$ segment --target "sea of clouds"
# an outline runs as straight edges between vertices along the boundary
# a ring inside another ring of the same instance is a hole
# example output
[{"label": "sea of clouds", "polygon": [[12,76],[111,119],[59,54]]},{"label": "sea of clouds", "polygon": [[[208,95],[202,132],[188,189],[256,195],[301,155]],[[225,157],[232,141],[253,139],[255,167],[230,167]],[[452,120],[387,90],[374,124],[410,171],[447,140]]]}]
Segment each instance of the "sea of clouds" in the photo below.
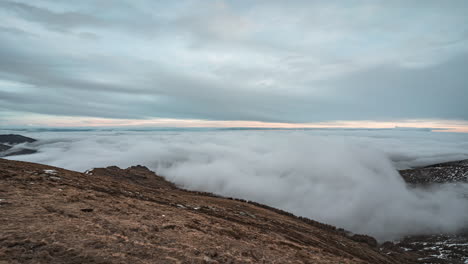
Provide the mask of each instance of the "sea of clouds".
[{"label": "sea of clouds", "polygon": [[37,154],[8,157],[12,159],[42,163],[74,170],[82,171],[92,168],[114,165],[126,167],[138,164],[144,165],[182,187],[190,189],[210,192],[259,202],[355,232],[369,234],[381,240],[397,239],[404,235],[425,232],[453,232],[468,226],[468,201],[462,196],[468,194],[468,185],[464,184],[439,186],[428,189],[408,188],[396,170],[447,161],[468,159],[468,134],[442,133],[418,130],[277,130],[256,131],[212,130],[188,131],[178,130],[144,131],[77,131],[73,132],[25,131],[17,132],[40,140],[27,146],[39,150]]}]

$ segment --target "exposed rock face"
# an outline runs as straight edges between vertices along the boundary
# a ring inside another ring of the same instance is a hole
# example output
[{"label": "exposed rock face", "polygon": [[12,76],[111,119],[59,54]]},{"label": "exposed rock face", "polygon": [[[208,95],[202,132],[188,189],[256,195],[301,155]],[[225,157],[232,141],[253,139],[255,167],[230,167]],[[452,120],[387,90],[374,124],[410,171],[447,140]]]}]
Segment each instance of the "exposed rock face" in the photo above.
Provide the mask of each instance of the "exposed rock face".
[{"label": "exposed rock face", "polygon": [[426,185],[442,183],[468,182],[468,160],[464,160],[460,161],[450,162],[432,165],[420,168],[399,171],[406,182],[411,184],[422,185]]},{"label": "exposed rock face", "polygon": [[5,135],[0,135],[0,157],[10,156],[17,155],[21,155],[32,154],[37,152],[36,150],[22,147],[15,149],[14,149],[12,145],[14,145],[24,143],[31,143],[37,141],[36,139],[31,138],[20,135],[12,134],[3,134]]},{"label": "exposed rock face", "polygon": [[339,229],[262,205],[233,199],[224,198],[209,194],[182,190],[142,166],[138,166],[122,169],[115,167],[95,169],[82,173],[37,164],[0,159],[0,263],[244,263],[416,263],[416,256],[410,253],[384,254],[374,245],[375,240],[366,236],[354,236],[355,242]]}]

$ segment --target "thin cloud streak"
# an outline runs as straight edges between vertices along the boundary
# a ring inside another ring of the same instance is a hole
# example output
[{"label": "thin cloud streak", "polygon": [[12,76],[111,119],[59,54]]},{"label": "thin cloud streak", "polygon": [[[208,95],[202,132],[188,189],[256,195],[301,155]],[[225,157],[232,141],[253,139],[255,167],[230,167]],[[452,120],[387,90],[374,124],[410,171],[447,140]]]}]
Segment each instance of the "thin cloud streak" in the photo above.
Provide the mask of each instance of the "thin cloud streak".
[{"label": "thin cloud streak", "polygon": [[180,127],[193,128],[198,127],[203,128],[276,128],[280,129],[309,128],[315,128],[320,129],[333,128],[350,129],[354,128],[375,129],[390,129],[397,128],[401,129],[414,128],[433,130],[435,132],[451,132],[468,133],[468,121],[460,120],[404,120],[382,121],[365,120],[345,121],[335,121],[304,123],[291,123],[269,122],[237,120],[227,121],[192,119],[176,119],[164,118],[142,119],[116,119],[100,118],[78,117],[61,117],[41,115],[35,115],[19,118],[13,115],[0,118],[5,127],[23,127],[26,123],[26,127],[59,127],[68,128],[91,127],[101,128],[110,127],[122,128],[135,127]]}]

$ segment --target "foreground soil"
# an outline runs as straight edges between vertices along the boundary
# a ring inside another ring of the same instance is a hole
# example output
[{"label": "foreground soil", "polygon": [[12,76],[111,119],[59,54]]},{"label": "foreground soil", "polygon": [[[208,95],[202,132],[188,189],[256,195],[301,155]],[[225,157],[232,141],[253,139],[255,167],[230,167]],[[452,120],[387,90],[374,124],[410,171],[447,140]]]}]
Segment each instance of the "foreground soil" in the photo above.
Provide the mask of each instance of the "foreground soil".
[{"label": "foreground soil", "polygon": [[116,167],[103,168],[81,173],[38,164],[0,159],[0,263],[220,263],[415,263],[418,256],[404,252],[393,252],[390,246],[383,252],[372,237],[361,235],[352,235],[334,227],[303,218],[259,204],[219,197],[209,194],[182,190],[142,166],[120,169]]}]

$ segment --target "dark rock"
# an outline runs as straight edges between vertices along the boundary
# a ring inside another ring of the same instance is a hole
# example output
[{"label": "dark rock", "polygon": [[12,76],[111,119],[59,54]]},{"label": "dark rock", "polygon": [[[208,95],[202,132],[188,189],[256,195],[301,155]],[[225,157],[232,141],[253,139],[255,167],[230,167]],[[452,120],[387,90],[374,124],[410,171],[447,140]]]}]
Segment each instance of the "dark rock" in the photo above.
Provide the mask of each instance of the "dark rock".
[{"label": "dark rock", "polygon": [[80,210],[83,212],[92,212],[95,210],[91,208],[85,208]]}]

